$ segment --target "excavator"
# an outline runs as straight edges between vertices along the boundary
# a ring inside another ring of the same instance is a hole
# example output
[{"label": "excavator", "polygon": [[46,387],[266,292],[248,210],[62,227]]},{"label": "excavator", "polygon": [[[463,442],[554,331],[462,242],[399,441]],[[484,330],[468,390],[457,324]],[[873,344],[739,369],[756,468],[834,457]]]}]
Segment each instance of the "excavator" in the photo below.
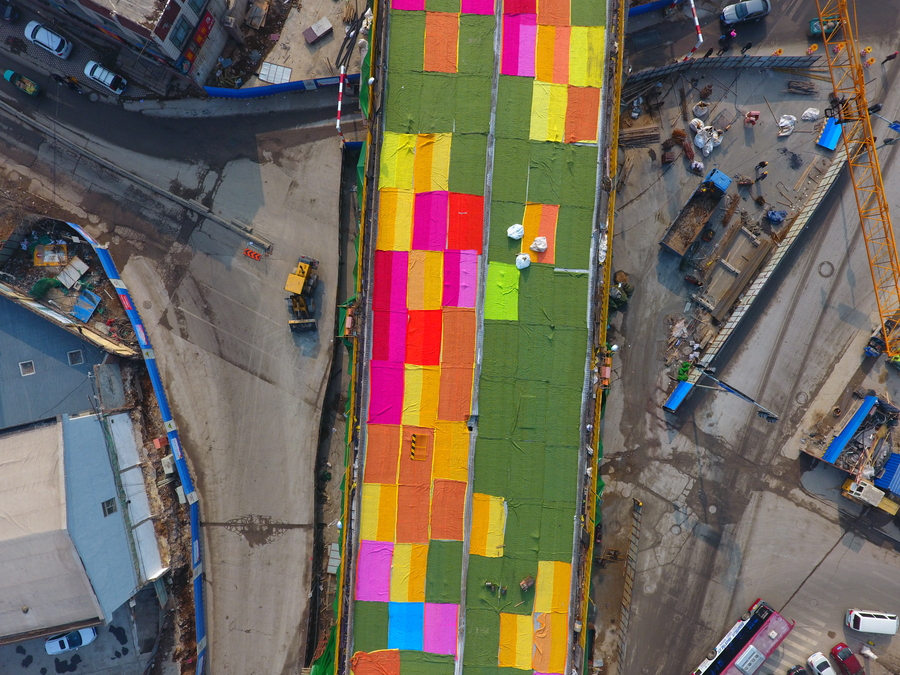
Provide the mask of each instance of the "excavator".
[{"label": "excavator", "polygon": [[285,290],[291,294],[286,300],[291,317],[288,322],[289,327],[292,332],[313,332],[317,330],[317,324],[314,317],[315,311],[315,303],[313,295],[319,281],[319,276],[311,272],[318,268],[319,261],[313,258],[305,256],[299,256],[296,270],[288,275]]}]

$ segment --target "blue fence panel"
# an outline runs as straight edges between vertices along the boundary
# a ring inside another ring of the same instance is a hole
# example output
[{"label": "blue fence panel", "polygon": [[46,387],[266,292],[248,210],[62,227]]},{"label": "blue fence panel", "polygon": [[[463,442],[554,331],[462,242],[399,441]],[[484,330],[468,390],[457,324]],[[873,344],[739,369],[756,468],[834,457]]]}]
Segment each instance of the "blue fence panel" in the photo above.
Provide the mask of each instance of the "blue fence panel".
[{"label": "blue fence panel", "polygon": [[206,659],[207,645],[207,636],[205,622],[205,607],[202,582],[202,563],[200,547],[200,517],[197,497],[187,464],[184,457],[178,434],[168,403],[157,366],[153,349],[150,343],[143,323],[107,249],[102,247],[95,239],[79,226],[73,223],[66,223],[90,244],[98,256],[106,274],[115,289],[133,327],[139,343],[166,430],[180,480],[189,503],[194,594],[197,659],[196,675],[202,675]]},{"label": "blue fence panel", "polygon": [[[338,76],[324,78],[317,78],[310,80],[302,80],[270,85],[240,89],[213,87],[203,87],[210,97],[232,99],[250,99],[261,98],[284,93],[312,90],[328,86],[337,86],[341,80]],[[360,82],[360,73],[345,75],[345,82]]]},{"label": "blue fence panel", "polygon": [[673,4],[678,4],[684,0],[657,0],[657,1],[630,8],[628,12],[628,17],[636,16],[660,9],[663,9]]}]

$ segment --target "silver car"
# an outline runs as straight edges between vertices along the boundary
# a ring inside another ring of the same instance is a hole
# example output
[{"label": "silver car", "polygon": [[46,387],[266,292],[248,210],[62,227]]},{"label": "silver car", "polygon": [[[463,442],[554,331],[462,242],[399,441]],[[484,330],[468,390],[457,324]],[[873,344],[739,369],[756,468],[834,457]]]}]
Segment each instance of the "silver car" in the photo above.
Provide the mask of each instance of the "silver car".
[{"label": "silver car", "polygon": [[127,81],[123,78],[94,61],[88,61],[84,69],[84,74],[92,80],[117,95],[121,95],[127,87]]},{"label": "silver car", "polygon": [[720,20],[724,26],[732,26],[741,23],[747,23],[757,21],[768,15],[771,10],[771,4],[769,0],[744,0],[746,1],[726,6],[721,13]]},{"label": "silver car", "polygon": [[24,32],[26,39],[62,59],[67,59],[70,55],[74,46],[70,41],[45,27],[46,26],[34,21],[30,21],[27,25]]}]

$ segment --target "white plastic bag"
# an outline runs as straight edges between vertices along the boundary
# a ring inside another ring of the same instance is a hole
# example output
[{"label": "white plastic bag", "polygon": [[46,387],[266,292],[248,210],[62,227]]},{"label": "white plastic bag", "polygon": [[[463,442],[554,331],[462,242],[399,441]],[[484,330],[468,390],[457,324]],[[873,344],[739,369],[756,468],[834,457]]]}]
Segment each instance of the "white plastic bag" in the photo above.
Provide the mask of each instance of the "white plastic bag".
[{"label": "white plastic bag", "polygon": [[710,139],[704,146],[702,150],[704,157],[708,157],[715,147],[712,139]]},{"label": "white plastic bag", "polygon": [[816,121],[819,117],[820,113],[819,109],[815,108],[808,108],[801,116],[802,121],[808,121],[806,122]]},{"label": "white plastic bag", "polygon": [[517,269],[522,270],[530,266],[531,262],[530,256],[527,254],[518,254],[515,262]]},{"label": "white plastic bag", "polygon": [[709,111],[709,103],[705,101],[701,101],[693,107],[693,112],[696,118],[702,118],[706,116]]},{"label": "white plastic bag", "polygon": [[533,243],[529,246],[530,250],[541,253],[547,251],[548,245],[546,237],[539,236],[534,239]]},{"label": "white plastic bag", "polygon": [[598,263],[602,266],[605,262],[607,254],[607,233],[605,232],[601,235],[598,247]]},{"label": "white plastic bag", "polygon": [[721,136],[722,136],[718,131],[714,131],[712,134],[711,139],[713,143],[714,146],[717,147],[721,144]]},{"label": "white plastic bag", "polygon": [[523,238],[524,234],[524,227],[519,223],[513,225],[508,228],[507,233],[508,237],[515,240],[519,240]]},{"label": "white plastic bag", "polygon": [[702,149],[710,139],[710,136],[708,132],[706,127],[699,131],[695,137],[694,142],[697,147]]},{"label": "white plastic bag", "polygon": [[689,126],[694,133],[698,132],[702,129],[704,125],[701,119],[695,118],[690,121]]}]

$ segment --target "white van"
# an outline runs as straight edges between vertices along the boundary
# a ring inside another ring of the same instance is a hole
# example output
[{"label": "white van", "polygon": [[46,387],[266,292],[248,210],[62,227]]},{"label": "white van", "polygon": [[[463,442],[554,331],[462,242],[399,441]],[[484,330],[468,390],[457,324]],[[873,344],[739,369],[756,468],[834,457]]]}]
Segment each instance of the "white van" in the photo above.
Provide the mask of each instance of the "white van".
[{"label": "white van", "polygon": [[900,622],[897,615],[876,611],[853,609],[849,609],[846,614],[845,622],[848,627],[859,632],[892,635],[897,633],[900,626]]}]

